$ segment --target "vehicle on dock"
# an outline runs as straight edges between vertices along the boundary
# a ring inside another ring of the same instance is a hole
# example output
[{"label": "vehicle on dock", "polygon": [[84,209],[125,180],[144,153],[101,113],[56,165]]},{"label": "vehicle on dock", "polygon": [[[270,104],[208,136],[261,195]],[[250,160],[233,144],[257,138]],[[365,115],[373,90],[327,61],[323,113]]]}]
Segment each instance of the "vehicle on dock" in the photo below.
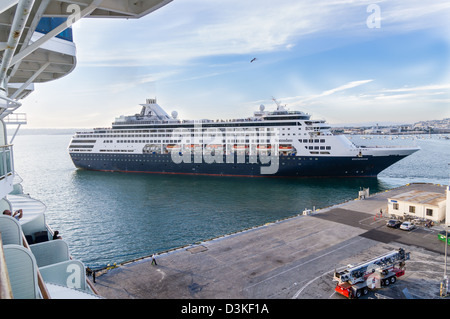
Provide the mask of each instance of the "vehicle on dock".
[{"label": "vehicle on dock", "polygon": [[390,220],[386,223],[387,228],[388,227],[393,228],[399,228],[402,223],[401,221],[393,219],[392,219]]},{"label": "vehicle on dock", "polygon": [[416,227],[415,224],[414,224],[410,222],[404,222],[400,225],[400,229],[410,231],[412,230]]},{"label": "vehicle on dock", "polygon": [[395,283],[397,279],[405,274],[405,262],[410,259],[410,253],[401,248],[384,254],[366,262],[356,265],[350,265],[338,271],[334,272],[333,280],[338,282],[335,288],[336,292],[348,298],[358,298],[367,294],[370,290],[385,287]]},{"label": "vehicle on dock", "polygon": [[445,231],[440,231],[438,234],[438,239],[444,242],[446,241],[446,237],[447,239],[447,244],[449,244],[450,246],[450,236],[448,236],[446,231],[444,230]]}]

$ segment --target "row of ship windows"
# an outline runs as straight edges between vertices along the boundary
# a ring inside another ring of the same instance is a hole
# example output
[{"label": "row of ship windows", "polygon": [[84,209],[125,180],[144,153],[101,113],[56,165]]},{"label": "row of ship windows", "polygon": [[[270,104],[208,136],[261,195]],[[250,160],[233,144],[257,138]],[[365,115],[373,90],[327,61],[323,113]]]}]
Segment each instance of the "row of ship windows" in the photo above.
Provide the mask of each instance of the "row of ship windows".
[{"label": "row of ship windows", "polygon": [[[269,128],[274,126],[283,127],[290,127],[301,126],[301,122],[281,122],[251,121],[247,122],[245,119],[242,123],[215,123],[211,121],[199,123],[183,124],[163,124],[144,126],[139,126],[140,131],[135,130],[137,126],[126,126],[131,123],[124,123],[118,124],[116,121],[116,128],[113,124],[113,129],[120,130],[120,132],[135,132],[139,133],[168,131],[177,130],[189,131],[196,130],[210,131],[215,130],[225,131],[236,130],[247,130],[256,129],[269,131],[270,130],[275,130],[275,128]],[[89,134],[100,133],[109,133],[109,130],[98,130],[100,131],[85,133]],[[152,123],[144,123],[148,125]],[[201,128],[197,128],[198,124]]]},{"label": "row of ship windows", "polygon": [[[78,155],[82,157],[91,159],[92,157],[113,158],[118,157],[122,157],[125,155],[119,154],[100,154],[97,153],[93,154],[88,154]],[[289,159],[295,160],[293,159],[300,160],[318,160],[318,158],[308,157],[297,156],[291,155],[292,156],[288,156],[282,157],[291,160]],[[125,160],[130,159],[138,159],[143,157],[143,156],[147,157],[147,155],[143,154],[127,154]],[[155,153],[157,154],[152,154],[152,157],[163,158],[171,157],[171,154],[159,154]]]},{"label": "row of ship windows", "polygon": [[[305,146],[305,149],[314,150],[331,150],[331,146]],[[148,140],[150,141],[122,141],[125,143],[134,143],[132,142],[141,143],[145,143],[143,142],[150,143],[160,143],[160,141],[152,140]],[[249,143],[249,140],[235,140],[237,141],[228,140],[228,142],[242,142]],[[75,147],[82,148],[91,148],[94,146],[84,146],[80,145]],[[166,142],[171,143],[176,143],[180,141],[171,140]],[[221,142],[226,143],[225,139]],[[267,140],[267,143],[270,143],[270,140]],[[189,143],[189,140],[186,142]],[[109,142],[112,143],[112,142],[113,141]]]},{"label": "row of ship windows", "polygon": [[[176,165],[180,165],[179,164],[175,164],[172,160],[142,160],[134,159],[136,160],[118,159],[112,159],[112,161],[123,162],[144,162],[163,163],[172,163]],[[242,164],[247,164],[260,165],[260,163],[256,163],[246,162],[244,163],[239,163]],[[281,163],[279,163],[283,166],[287,164],[288,163],[283,162]],[[302,164],[300,161],[296,164],[299,166],[303,165]],[[80,160],[85,160],[84,158],[80,158]],[[295,166],[295,163],[293,163],[290,165],[294,164]],[[233,167],[236,168],[238,167]]]},{"label": "row of ship windows", "polygon": [[325,139],[299,139],[298,141],[301,143],[325,143]]},{"label": "row of ship windows", "polygon": [[[133,150],[100,150],[100,152],[110,152],[119,153],[117,152],[124,153],[131,153],[135,151]],[[315,155],[320,154],[324,155],[328,155],[331,153],[327,151],[322,151],[318,152],[317,150],[319,149],[316,149],[316,151],[310,151],[310,154]],[[88,152],[92,152],[92,149],[71,149],[72,152],[84,152],[82,153]],[[300,160],[303,158],[299,157],[293,157],[299,160]],[[288,156],[287,158],[288,160],[292,158]],[[153,154],[153,156],[157,156],[159,155]],[[329,150],[332,148],[326,148]],[[114,154],[112,154],[112,156],[114,156],[116,155]],[[109,155],[107,156],[111,156],[111,155],[107,154]],[[310,150],[312,150],[311,147]],[[310,158],[309,158],[310,160],[312,159]],[[97,155],[92,155],[95,156]]]},{"label": "row of ship windows", "polygon": [[[265,136],[270,136],[269,134],[265,134],[253,133],[245,134],[238,133],[234,134],[203,134],[200,136],[189,135],[191,134],[185,135],[176,134],[174,135],[170,134],[166,134],[144,135],[140,135],[118,136],[91,136],[94,137],[111,138],[115,137],[128,138],[154,138],[175,137],[182,138],[180,137],[189,138],[195,138],[193,137],[201,138],[201,137],[205,138],[212,137],[210,138],[221,137],[241,137],[260,136],[264,137]],[[77,140],[73,139],[72,143],[95,143],[96,140],[80,140],[82,139]],[[284,134],[283,132],[282,136],[291,135],[290,133]],[[76,136],[81,138],[82,136]],[[292,134],[295,135],[295,133]]]},{"label": "row of ship windows", "polygon": [[[93,146],[91,148],[87,149],[71,148],[70,152],[92,152],[92,149],[91,149]],[[100,152],[130,152],[134,152],[134,150],[119,150],[115,149],[117,150],[100,150]],[[79,147],[83,147],[81,146],[76,146]]]},{"label": "row of ship windows", "polygon": [[[181,141],[179,140],[117,140],[117,143],[178,143]],[[299,139],[298,141],[301,143],[325,143],[325,139]],[[78,143],[94,143],[97,141],[95,140],[73,140],[72,142],[73,144]],[[114,140],[104,140],[103,143],[114,143]],[[242,140],[244,139],[237,140],[235,141],[241,142],[247,142],[248,144],[249,140],[248,139]],[[233,142],[236,140],[231,139],[228,139],[228,142]],[[186,143],[190,143],[190,140],[187,140]],[[227,141],[223,140],[221,141],[224,143]]]},{"label": "row of ship windows", "polygon": [[[131,150],[101,150],[99,151],[105,153],[103,152],[126,153],[131,153],[135,151]],[[331,152],[325,151],[319,151],[321,152],[315,151],[310,151],[310,154],[314,155],[317,154],[323,154],[329,155],[330,153]],[[83,153],[93,151],[90,149],[73,149],[70,151],[75,152],[83,152]],[[295,157],[299,160],[301,160],[301,158],[299,157]],[[156,155],[154,154],[153,154],[154,156]],[[287,158],[290,159],[290,158],[291,157]]]},{"label": "row of ship windows", "polygon": [[305,149],[314,150],[331,150],[331,146],[305,146]]},{"label": "row of ship windows", "polygon": [[[243,135],[241,136],[252,134],[264,134],[267,132],[272,132],[275,130],[268,127],[265,131],[265,129],[256,131],[252,130],[246,132],[241,130],[237,131],[233,130],[224,132],[220,131],[207,131],[207,129],[195,129],[195,132],[191,129],[189,132],[181,131],[181,132],[169,130],[165,131],[165,130],[154,132],[159,134],[144,134],[138,131],[130,131],[127,133],[140,133],[142,134],[131,134],[127,135],[123,134],[77,134],[75,138],[123,138],[129,137],[127,138],[134,137],[171,137],[173,134],[180,135],[199,133],[202,133],[202,135],[209,134],[220,134]],[[288,127],[287,130],[291,130]],[[170,132],[172,134],[166,134]],[[281,130],[285,130],[284,128]]]},{"label": "row of ship windows", "polygon": [[[170,144],[179,143],[183,141],[179,140],[118,140],[115,142],[120,143],[158,143],[156,144],[164,143],[168,143]],[[228,142],[237,143],[250,143],[249,139],[228,139]],[[201,140],[193,141],[192,142],[193,143],[208,143],[212,141],[208,140],[205,140],[199,139]],[[262,140],[256,140],[252,139],[251,141],[254,142],[264,143],[264,141]],[[102,143],[114,143],[114,141],[112,140],[106,140]],[[271,139],[267,139],[265,143],[271,143]],[[189,144],[191,141],[189,140],[187,140],[183,142]],[[221,143],[226,143],[227,141],[222,139]],[[214,141],[218,143],[221,141]]]},{"label": "row of ship windows", "polygon": [[[109,160],[113,161],[124,162],[132,162],[130,161],[139,162],[151,162],[166,163],[170,163],[174,161],[171,159],[167,159],[167,155],[165,156],[155,154],[153,157],[164,157],[164,159],[153,159],[155,158],[147,159],[134,158],[130,156],[138,156],[136,155],[131,155],[126,158],[114,158],[114,155],[104,154],[94,155],[85,154],[77,159],[86,160],[106,160],[102,157],[109,157]],[[289,161],[316,161],[320,158],[316,157],[304,157],[290,156],[286,156],[285,159]]]}]

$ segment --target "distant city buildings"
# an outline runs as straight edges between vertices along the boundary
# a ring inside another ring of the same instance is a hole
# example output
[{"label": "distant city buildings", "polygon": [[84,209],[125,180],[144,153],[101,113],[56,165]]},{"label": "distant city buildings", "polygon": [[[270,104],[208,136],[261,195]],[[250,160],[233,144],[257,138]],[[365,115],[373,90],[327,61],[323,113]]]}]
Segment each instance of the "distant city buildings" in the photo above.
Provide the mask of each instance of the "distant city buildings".
[{"label": "distant city buildings", "polygon": [[369,134],[380,135],[387,134],[385,135],[394,134],[443,134],[450,133],[450,118],[446,118],[441,120],[436,120],[422,121],[412,124],[379,125],[377,124],[369,126],[370,125],[365,125],[357,126],[359,125],[349,126],[337,126],[332,129],[333,133],[350,134]]}]

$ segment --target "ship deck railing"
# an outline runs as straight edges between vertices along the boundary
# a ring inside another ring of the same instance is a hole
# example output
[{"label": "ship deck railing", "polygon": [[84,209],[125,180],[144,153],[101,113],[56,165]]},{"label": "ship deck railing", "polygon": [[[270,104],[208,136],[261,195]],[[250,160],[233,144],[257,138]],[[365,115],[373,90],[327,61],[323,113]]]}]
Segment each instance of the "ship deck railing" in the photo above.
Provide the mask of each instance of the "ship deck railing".
[{"label": "ship deck railing", "polygon": [[371,145],[367,146],[361,145],[356,145],[357,148],[364,148],[368,149],[375,148],[395,149],[396,148],[405,148],[405,146],[391,145]]},{"label": "ship deck railing", "polygon": [[164,120],[129,120],[117,121],[113,122],[113,125],[118,125],[141,124],[185,124],[218,123],[231,123],[235,122],[239,123],[246,122],[254,122],[263,121],[263,118],[244,118],[242,119],[233,119],[225,120],[221,119],[213,120],[206,119],[196,120],[170,120],[172,121]]}]

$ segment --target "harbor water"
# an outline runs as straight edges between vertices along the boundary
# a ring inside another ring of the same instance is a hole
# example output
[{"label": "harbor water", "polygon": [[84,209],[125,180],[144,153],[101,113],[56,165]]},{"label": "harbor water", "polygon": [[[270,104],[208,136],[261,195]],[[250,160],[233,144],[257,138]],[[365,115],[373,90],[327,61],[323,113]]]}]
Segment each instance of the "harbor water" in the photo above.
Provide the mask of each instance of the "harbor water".
[{"label": "harbor water", "polygon": [[69,245],[71,254],[91,268],[102,268],[109,264],[124,262],[250,228],[299,214],[305,209],[319,209],[356,198],[361,187],[369,188],[371,194],[411,183],[421,182],[447,185],[449,180],[450,140],[441,135],[395,136],[350,136],[351,140],[358,145],[391,145],[420,146],[421,150],[395,164],[381,173],[377,178],[303,179],[226,177],[114,173],[77,170],[71,162],[67,149],[72,133],[56,130],[30,130],[22,129],[14,140],[15,171],[22,177],[24,192],[41,201],[47,206],[46,219],[52,229],[58,230]]}]

